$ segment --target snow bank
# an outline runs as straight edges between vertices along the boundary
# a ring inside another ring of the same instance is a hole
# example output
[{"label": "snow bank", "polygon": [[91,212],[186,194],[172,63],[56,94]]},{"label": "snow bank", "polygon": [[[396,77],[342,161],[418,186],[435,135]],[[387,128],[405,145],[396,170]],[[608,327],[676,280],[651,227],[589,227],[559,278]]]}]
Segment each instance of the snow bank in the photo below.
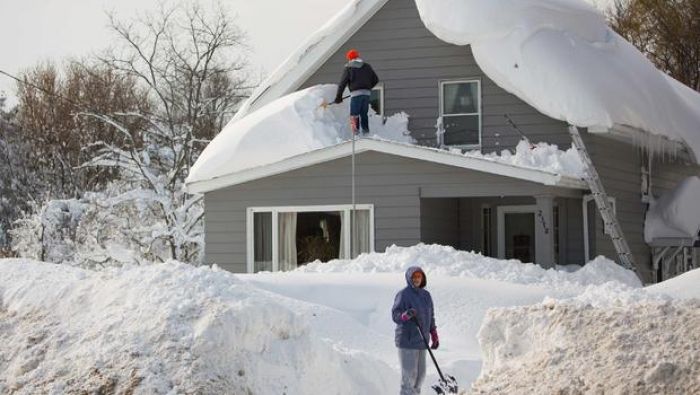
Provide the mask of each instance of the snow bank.
[{"label": "snow bank", "polygon": [[700,312],[700,300],[641,303],[614,307],[600,308],[551,302],[527,307],[492,309],[487,313],[479,334],[484,360],[481,377],[472,385],[472,393],[479,394],[503,393],[548,393],[555,394],[608,393],[681,394],[700,393]]},{"label": "snow bank", "polygon": [[590,5],[578,0],[416,0],[421,19],[429,30],[444,41],[458,45],[469,45],[479,66],[497,85],[514,94],[546,115],[582,127],[610,128],[616,125],[632,126],[670,139],[687,143],[700,159],[700,134],[697,129],[700,122],[700,95],[668,77],[660,71],[633,46],[609,28],[603,16]]},{"label": "snow bank", "polygon": [[549,269],[530,263],[522,263],[517,260],[502,260],[483,256],[479,253],[460,251],[448,246],[419,244],[411,247],[390,246],[382,253],[363,254],[353,260],[335,260],[324,263],[317,261],[296,269],[300,272],[337,273],[375,273],[380,272],[403,273],[409,266],[420,265],[429,275],[433,274],[456,277],[464,277],[495,280],[521,284],[546,284],[558,287],[575,285],[582,286],[603,284],[610,281],[615,281],[631,287],[641,287],[641,282],[633,272],[623,268],[607,258],[599,257],[585,265],[579,270],[572,272]]},{"label": "snow bank", "polygon": [[508,150],[504,150],[499,154],[496,153],[484,154],[477,150],[465,152],[465,156],[493,161],[521,167],[537,169],[575,178],[583,178],[585,174],[585,170],[580,157],[577,151],[573,146],[565,151],[559,150],[557,145],[550,144],[543,142],[532,144],[525,140],[521,140],[516,147],[515,152]]},{"label": "snow bank", "polygon": [[673,190],[666,193],[659,199],[651,203],[645,219],[645,240],[649,243],[656,238],[685,238],[696,239],[700,230],[700,204],[699,200],[700,194],[700,177],[693,176],[685,179],[676,186]]},{"label": "snow bank", "polygon": [[316,338],[306,321],[281,305],[274,296],[239,281],[232,274],[174,263],[93,272],[71,267],[20,260],[0,260],[0,337],[0,393],[32,394],[37,393],[213,393],[300,394],[319,393],[319,389],[328,389],[330,393],[387,393],[387,381],[393,384],[395,372],[385,364],[359,352],[349,354]]},{"label": "snow bank", "polygon": [[[241,120],[234,119],[219,133],[205,149],[191,169],[187,179],[187,183],[215,178],[224,175],[272,163],[314,150],[334,145],[351,138],[349,118],[349,99],[338,105],[322,106],[323,102],[328,103],[334,101],[337,85],[319,85],[281,97]],[[402,142],[413,142],[407,129],[408,116],[402,112],[384,120],[380,116],[370,115],[370,129],[372,136],[388,140]]]},{"label": "snow bank", "polygon": [[693,298],[700,299],[700,269],[695,269],[668,280],[667,280],[644,289],[651,293],[665,295],[678,299],[689,299]]}]

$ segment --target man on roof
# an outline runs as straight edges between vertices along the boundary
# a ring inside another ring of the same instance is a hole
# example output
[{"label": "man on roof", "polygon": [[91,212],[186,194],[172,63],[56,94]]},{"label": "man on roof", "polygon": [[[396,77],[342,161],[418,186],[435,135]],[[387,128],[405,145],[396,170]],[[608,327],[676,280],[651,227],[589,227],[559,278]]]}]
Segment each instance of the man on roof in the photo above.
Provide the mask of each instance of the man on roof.
[{"label": "man on roof", "polygon": [[369,124],[368,113],[371,95],[371,91],[380,80],[370,65],[362,60],[359,53],[356,49],[351,49],[346,54],[347,64],[345,65],[334,103],[338,104],[343,101],[343,93],[346,87],[349,87],[351,99],[350,106],[351,123],[354,133],[361,129],[363,135],[369,134]]}]

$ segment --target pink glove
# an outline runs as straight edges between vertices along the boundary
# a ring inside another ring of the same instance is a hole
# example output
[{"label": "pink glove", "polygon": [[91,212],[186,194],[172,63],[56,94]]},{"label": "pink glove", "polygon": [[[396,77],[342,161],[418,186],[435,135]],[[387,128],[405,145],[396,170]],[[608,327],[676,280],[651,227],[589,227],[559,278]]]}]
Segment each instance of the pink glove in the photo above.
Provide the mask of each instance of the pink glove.
[{"label": "pink glove", "polygon": [[405,322],[410,320],[414,317],[416,316],[416,310],[412,308],[409,309],[402,313],[400,317],[401,321]]},{"label": "pink glove", "polygon": [[433,328],[430,333],[431,337],[432,344],[431,347],[433,349],[438,349],[439,345],[439,339],[438,334],[436,328]]}]

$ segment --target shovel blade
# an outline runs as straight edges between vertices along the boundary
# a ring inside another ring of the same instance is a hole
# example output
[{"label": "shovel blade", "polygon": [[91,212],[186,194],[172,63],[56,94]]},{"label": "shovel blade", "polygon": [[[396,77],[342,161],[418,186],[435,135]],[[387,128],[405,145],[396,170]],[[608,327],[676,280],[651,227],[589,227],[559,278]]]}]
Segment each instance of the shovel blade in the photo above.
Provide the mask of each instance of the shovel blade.
[{"label": "shovel blade", "polygon": [[449,375],[445,375],[445,380],[440,379],[438,383],[432,386],[433,390],[439,395],[454,394],[458,394],[459,390],[458,385],[455,378]]}]

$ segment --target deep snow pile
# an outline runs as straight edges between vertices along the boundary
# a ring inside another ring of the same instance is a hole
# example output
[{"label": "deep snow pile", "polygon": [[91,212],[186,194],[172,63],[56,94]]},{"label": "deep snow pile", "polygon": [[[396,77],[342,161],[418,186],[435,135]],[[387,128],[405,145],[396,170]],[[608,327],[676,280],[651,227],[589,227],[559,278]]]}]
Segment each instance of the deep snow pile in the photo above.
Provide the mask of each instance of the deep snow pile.
[{"label": "deep snow pile", "polygon": [[697,285],[700,270],[696,270],[645,289],[632,289],[613,283],[588,288],[585,292],[572,298],[558,300],[549,298],[542,303],[533,306],[491,309],[487,312],[478,336],[484,358],[481,376],[473,385],[473,393],[604,393],[687,394],[700,392],[700,316],[700,289]]},{"label": "deep snow pile", "polygon": [[497,85],[514,94],[546,115],[581,127],[608,128],[618,125],[631,126],[678,141],[685,141],[694,152],[696,157],[700,159],[700,133],[696,130],[700,120],[700,95],[667,76],[659,70],[639,51],[607,26],[604,16],[590,5],[580,0],[415,0],[422,20],[426,27],[441,40],[458,45],[469,45],[479,66]]},{"label": "deep snow pile", "polygon": [[607,258],[599,257],[588,263],[578,270],[571,272],[551,269],[547,270],[533,263],[522,263],[517,260],[503,260],[484,256],[474,252],[460,251],[448,246],[419,244],[411,247],[390,246],[382,253],[363,254],[353,260],[335,260],[323,263],[318,260],[296,269],[301,272],[338,273],[375,273],[379,272],[402,273],[409,267],[415,265],[421,266],[427,274],[495,280],[520,284],[541,284],[559,287],[575,285],[579,286],[598,285],[614,281],[633,287],[640,287],[641,283],[634,273],[623,268]]},{"label": "deep snow pile", "polygon": [[700,230],[700,205],[698,201],[700,194],[700,177],[692,176],[683,180],[673,189],[651,203],[645,219],[644,235],[647,242],[651,242],[654,238],[683,238],[696,239]]},{"label": "deep snow pile", "polygon": [[482,375],[473,386],[473,393],[483,394],[502,393],[535,393],[568,394],[598,393],[633,394],[700,394],[700,299],[684,302],[643,303],[634,305],[600,308],[554,303],[515,308],[490,310],[480,331],[479,339],[485,354]]},{"label": "deep snow pile", "polygon": [[[205,149],[190,170],[187,183],[215,178],[224,175],[272,163],[317,149],[334,145],[351,138],[349,119],[349,99],[338,105],[321,106],[334,100],[337,85],[318,85],[280,98],[241,120],[232,120],[212,141]],[[385,122],[381,116],[370,115],[370,130],[372,135],[387,140],[409,143],[413,141],[408,132],[408,117],[404,112],[388,117]]]},{"label": "deep snow pile", "polygon": [[307,321],[281,305],[272,295],[239,281],[232,274],[174,263],[93,272],[67,266],[20,260],[1,260],[0,268],[0,393],[34,394],[39,393],[124,393],[146,394],[167,393],[305,394],[318,393],[318,388],[327,388],[329,393],[386,393],[386,382],[395,382],[395,373],[387,365],[357,351],[352,354],[343,352],[312,335]]},{"label": "deep snow pile", "polygon": [[484,154],[477,150],[465,152],[465,156],[489,160],[521,167],[531,168],[543,170],[562,175],[577,178],[583,178],[585,174],[585,170],[580,157],[577,151],[573,146],[565,151],[558,149],[557,145],[550,144],[543,142],[532,144],[525,140],[521,140],[516,147],[515,152],[508,150],[502,150],[500,154],[495,153]]}]

